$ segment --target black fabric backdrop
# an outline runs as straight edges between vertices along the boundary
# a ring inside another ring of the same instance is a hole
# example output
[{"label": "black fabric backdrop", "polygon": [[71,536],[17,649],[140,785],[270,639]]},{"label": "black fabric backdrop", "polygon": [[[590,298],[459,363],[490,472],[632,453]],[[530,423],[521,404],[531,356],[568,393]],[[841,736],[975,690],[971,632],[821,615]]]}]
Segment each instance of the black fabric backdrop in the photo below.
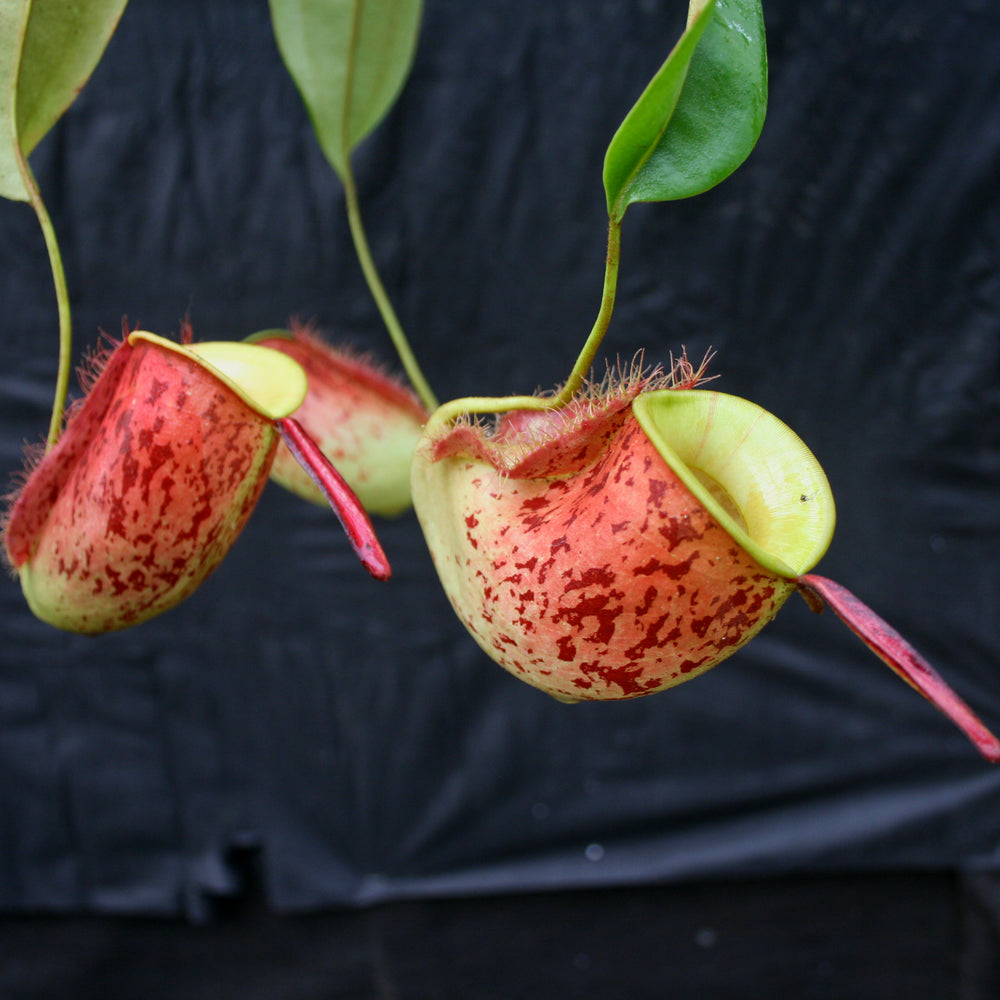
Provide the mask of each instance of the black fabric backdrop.
[{"label": "black fabric backdrop", "polygon": [[[395,579],[378,585],[359,570],[333,517],[270,486],[231,556],[190,601],[142,628],[93,640],[62,634],[33,620],[13,579],[0,581],[0,900],[2,909],[203,916],[209,898],[239,891],[244,853],[257,853],[268,906],[281,911],[416,898],[856,870],[1000,868],[1000,770],[983,762],[961,734],[872,657],[830,613],[815,618],[796,597],[749,647],[704,677],[656,698],[565,707],[515,680],[482,656],[447,607],[413,515],[378,524]],[[666,361],[670,352],[717,350],[715,388],[752,398],[791,424],[824,464],[838,502],[838,533],[819,570],[854,589],[915,643],[994,729],[1000,725],[1000,15],[990,0],[865,3],[769,0],[770,108],[762,139],[748,163],[718,189],[685,203],[631,207],[625,220],[620,298],[604,356]],[[354,158],[370,237],[388,289],[440,396],[531,391],[564,378],[597,312],[604,253],[603,152],[617,125],[679,34],[685,10],[678,0],[625,0],[604,3],[428,0],[414,72],[397,106]],[[236,339],[296,316],[316,321],[331,337],[393,357],[350,247],[340,191],[275,50],[264,0],[133,0],[91,83],[32,159],[65,253],[79,351],[128,320],[168,335],[189,312],[197,337]],[[39,441],[47,426],[55,359],[55,305],[42,239],[28,207],[0,205],[0,297],[4,314],[0,401],[0,475],[16,473],[23,441]]]}]

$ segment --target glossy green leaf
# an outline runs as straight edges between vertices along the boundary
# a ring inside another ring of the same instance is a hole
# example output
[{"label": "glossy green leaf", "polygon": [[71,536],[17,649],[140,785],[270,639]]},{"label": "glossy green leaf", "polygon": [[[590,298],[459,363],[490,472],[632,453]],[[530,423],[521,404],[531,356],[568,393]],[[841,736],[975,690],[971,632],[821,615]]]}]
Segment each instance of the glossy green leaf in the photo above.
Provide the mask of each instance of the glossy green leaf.
[{"label": "glossy green leaf", "polygon": [[692,0],[687,29],[620,126],[606,151],[604,180],[610,216],[619,220],[632,202],[673,200],[698,194],[718,184],[746,159],[760,135],[766,107],[767,65],[761,0]]},{"label": "glossy green leaf", "polygon": [[379,122],[398,96],[412,65],[422,12],[422,0],[270,0],[272,20],[280,53],[303,98],[325,157],[342,178],[347,171],[349,154]]},{"label": "glossy green leaf", "polygon": [[29,200],[23,176],[23,161],[70,105],[93,71],[117,25],[127,0],[89,0],[85,3],[68,3],[63,0],[0,0],[0,195],[19,200]]}]

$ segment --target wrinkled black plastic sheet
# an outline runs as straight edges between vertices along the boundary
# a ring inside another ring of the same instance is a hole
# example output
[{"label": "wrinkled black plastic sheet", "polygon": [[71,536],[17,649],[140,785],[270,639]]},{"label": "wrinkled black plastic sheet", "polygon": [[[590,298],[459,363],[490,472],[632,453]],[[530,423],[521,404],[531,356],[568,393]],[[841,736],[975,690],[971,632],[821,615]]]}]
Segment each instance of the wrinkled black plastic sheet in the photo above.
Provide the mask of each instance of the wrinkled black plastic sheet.
[{"label": "wrinkled black plastic sheet", "polygon": [[[61,634],[33,620],[13,579],[0,581],[0,907],[198,914],[204,898],[239,889],[232,851],[259,851],[270,905],[283,910],[396,899],[868,868],[995,867],[1000,860],[1000,770],[983,763],[961,734],[872,657],[830,614],[815,618],[796,597],[752,645],[705,677],[662,696],[619,704],[564,706],[514,680],[482,656],[449,611],[412,515],[379,527],[396,576],[387,586],[365,578],[332,517],[270,487],[234,552],[194,599],[143,628],[93,640]],[[755,399],[794,427],[825,465],[838,501],[839,529],[820,571],[848,585],[909,636],[995,729],[1000,721],[1000,18],[988,2],[868,5],[770,0],[771,101],[764,135],[750,162],[720,188],[689,202],[631,208],[625,220],[619,302],[605,355],[658,362],[715,348],[716,388]],[[429,3],[413,76],[399,104],[354,159],[375,257],[430,379],[442,396],[530,391],[563,379],[591,325],[600,295],[606,218],[600,170],[606,142],[683,25],[680,2]],[[80,353],[123,320],[168,335],[188,313],[199,337],[239,338],[298,316],[391,361],[391,352],[352,254],[339,187],[277,56],[264,2],[133,0],[94,79],[32,160],[63,246]],[[56,347],[54,298],[40,234],[27,206],[0,204],[2,333],[0,475],[16,473],[23,441],[38,441],[47,426]]]}]

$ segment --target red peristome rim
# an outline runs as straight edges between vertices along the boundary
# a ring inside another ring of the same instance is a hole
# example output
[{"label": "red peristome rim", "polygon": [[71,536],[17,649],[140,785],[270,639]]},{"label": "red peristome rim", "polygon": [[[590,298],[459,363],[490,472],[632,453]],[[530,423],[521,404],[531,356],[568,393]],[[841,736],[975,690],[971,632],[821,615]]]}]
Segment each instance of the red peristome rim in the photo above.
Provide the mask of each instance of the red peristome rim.
[{"label": "red peristome rim", "polygon": [[1000,741],[981,721],[971,709],[951,688],[930,664],[893,628],[846,588],[832,580],[815,574],[807,574],[797,579],[797,585],[803,596],[814,610],[821,610],[825,602],[865,644],[896,673],[930,701],[963,731],[987,760],[1000,763]]},{"label": "red peristome rim", "polygon": [[372,523],[360,501],[339,473],[324,455],[317,445],[294,418],[284,418],[277,421],[282,436],[289,449],[327,498],[360,561],[372,576],[380,580],[388,580],[392,574],[389,562],[377,538]]}]

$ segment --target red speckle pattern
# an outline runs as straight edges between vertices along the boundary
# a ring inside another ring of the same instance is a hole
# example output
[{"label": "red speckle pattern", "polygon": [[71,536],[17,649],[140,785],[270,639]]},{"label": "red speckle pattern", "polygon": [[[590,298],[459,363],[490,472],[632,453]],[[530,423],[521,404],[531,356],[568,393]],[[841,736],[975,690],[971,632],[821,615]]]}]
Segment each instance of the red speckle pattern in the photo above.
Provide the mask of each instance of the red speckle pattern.
[{"label": "red speckle pattern", "polygon": [[12,509],[5,538],[9,558],[21,574],[29,601],[38,615],[58,626],[90,634],[109,631],[147,620],[190,594],[222,559],[245,524],[266,481],[277,440],[275,428],[196,362],[167,349],[142,340],[118,345],[88,396],[75,412],[58,444],[32,473]]},{"label": "red speckle pattern", "polygon": [[536,453],[518,458],[516,470],[531,469],[530,478],[497,468],[490,438],[473,443],[480,430],[464,426],[418,450],[413,490],[418,513],[445,589],[457,613],[480,645],[496,662],[527,682],[565,700],[629,698],[653,693],[699,675],[738,649],[773,617],[795,584],[763,569],[720,527],[663,460],[627,407],[589,420],[587,441],[579,441],[577,424],[564,442],[548,440]]}]

